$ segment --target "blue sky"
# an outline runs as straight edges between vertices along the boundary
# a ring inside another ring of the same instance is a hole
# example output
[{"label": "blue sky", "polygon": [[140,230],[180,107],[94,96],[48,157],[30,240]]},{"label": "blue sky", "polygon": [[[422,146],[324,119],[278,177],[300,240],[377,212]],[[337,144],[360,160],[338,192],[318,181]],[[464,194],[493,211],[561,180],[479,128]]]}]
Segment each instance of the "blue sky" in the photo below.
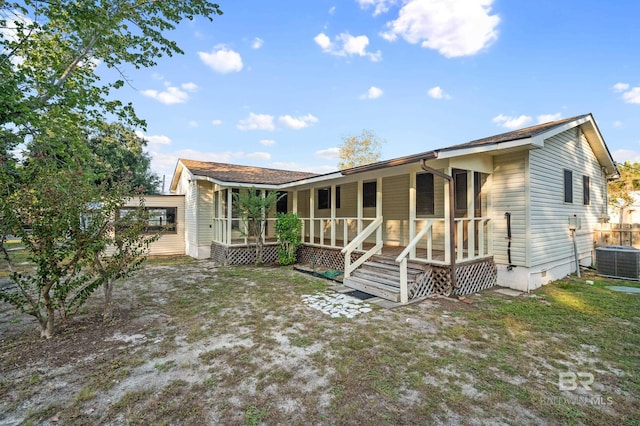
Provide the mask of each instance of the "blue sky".
[{"label": "blue sky", "polygon": [[616,161],[640,161],[640,133],[635,129],[640,117],[640,4],[635,0],[604,1],[550,0],[343,0],[219,1],[224,14],[212,22],[202,19],[186,22],[168,36],[176,40],[186,54],[162,59],[154,69],[127,70],[132,86],[118,92],[120,99],[133,102],[138,114],[149,122],[145,133],[154,171],[169,178],[179,158],[319,172],[336,170],[337,149],[343,138],[369,129],[385,140],[381,156],[386,159],[452,145],[547,121],[592,112]]}]

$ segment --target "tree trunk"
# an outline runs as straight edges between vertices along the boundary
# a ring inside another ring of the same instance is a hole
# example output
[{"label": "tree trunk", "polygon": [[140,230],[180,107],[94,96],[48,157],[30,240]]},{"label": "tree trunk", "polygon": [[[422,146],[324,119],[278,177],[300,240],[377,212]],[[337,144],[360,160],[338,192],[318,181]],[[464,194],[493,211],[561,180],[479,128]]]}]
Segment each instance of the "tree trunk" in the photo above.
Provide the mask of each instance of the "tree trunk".
[{"label": "tree trunk", "polygon": [[39,314],[38,318],[40,323],[40,332],[41,338],[43,337],[49,339],[53,336],[54,331],[55,311],[49,292],[53,284],[50,284],[42,288],[42,294],[46,311],[46,315]]},{"label": "tree trunk", "polygon": [[105,300],[104,299],[103,315],[103,322],[108,322],[112,317],[113,308],[112,307],[112,297],[113,283],[114,283],[113,279],[109,278],[103,285],[104,294]]},{"label": "tree trunk", "polygon": [[43,338],[49,339],[53,336],[54,332],[54,328],[55,312],[52,306],[48,305],[46,309],[47,311],[46,315],[38,318],[40,326],[40,337]]}]

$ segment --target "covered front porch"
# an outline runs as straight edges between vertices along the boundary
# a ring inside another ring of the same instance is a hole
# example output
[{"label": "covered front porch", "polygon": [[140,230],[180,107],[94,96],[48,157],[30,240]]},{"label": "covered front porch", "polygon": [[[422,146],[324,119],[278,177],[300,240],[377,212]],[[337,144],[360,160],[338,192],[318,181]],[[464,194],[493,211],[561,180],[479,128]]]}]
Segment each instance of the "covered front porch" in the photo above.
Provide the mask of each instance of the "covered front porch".
[{"label": "covered front porch", "polygon": [[[268,219],[264,237],[267,245],[276,243],[274,221],[277,212],[292,211],[299,215],[303,226],[303,246],[299,254],[299,262],[335,269],[343,272],[345,285],[368,292],[393,293],[390,297],[404,303],[435,293],[453,293],[467,294],[495,285],[496,273],[493,261],[491,206],[491,159],[476,156],[472,159],[417,161],[395,167],[354,169],[338,177],[322,178],[284,185],[277,189],[284,195]],[[234,213],[232,193],[243,189],[220,187],[215,193],[214,244],[233,252],[252,244]],[[380,279],[378,283],[374,281],[377,274]]]}]

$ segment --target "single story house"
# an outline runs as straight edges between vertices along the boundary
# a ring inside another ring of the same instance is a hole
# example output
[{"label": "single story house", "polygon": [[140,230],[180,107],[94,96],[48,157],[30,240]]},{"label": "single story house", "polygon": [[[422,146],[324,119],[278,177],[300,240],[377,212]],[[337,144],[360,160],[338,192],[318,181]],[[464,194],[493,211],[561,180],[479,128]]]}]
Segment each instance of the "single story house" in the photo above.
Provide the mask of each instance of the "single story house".
[{"label": "single story house", "polygon": [[607,215],[607,180],[618,177],[618,171],[593,116],[588,114],[529,127],[461,144],[321,175],[316,174],[183,159],[178,160],[170,188],[172,193],[184,196],[184,241],[186,255],[234,264],[253,263],[253,252],[233,204],[233,194],[254,187],[262,191],[276,191],[284,195],[270,214],[266,231],[265,261],[276,261],[274,222],[277,212],[297,212],[303,223],[303,246],[299,253],[299,261],[344,271],[345,285],[403,303],[435,293],[467,294],[496,285],[527,291],[576,271],[576,263],[587,266],[594,262],[593,230]]}]

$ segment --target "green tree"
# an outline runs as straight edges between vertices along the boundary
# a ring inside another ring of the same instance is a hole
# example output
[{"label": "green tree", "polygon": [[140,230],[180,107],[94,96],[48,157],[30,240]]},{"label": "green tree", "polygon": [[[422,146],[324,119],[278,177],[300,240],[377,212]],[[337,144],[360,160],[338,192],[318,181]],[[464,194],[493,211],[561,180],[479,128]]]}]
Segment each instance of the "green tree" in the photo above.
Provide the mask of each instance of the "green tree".
[{"label": "green tree", "polygon": [[[17,290],[2,293],[1,297],[37,317],[44,337],[50,337],[54,330],[55,312],[67,316],[80,306],[90,294],[110,279],[125,274],[130,265],[136,268],[137,254],[126,255],[120,266],[110,267],[106,262],[106,247],[119,246],[112,228],[118,225],[115,213],[131,194],[132,185],[127,178],[115,182],[107,172],[94,166],[95,152],[88,141],[103,131],[107,118],[117,120],[125,128],[144,127],[144,121],[137,116],[131,104],[123,104],[113,93],[125,84],[125,78],[105,79],[106,73],[97,73],[103,67],[116,70],[123,77],[127,66],[137,68],[154,66],[159,57],[182,53],[181,48],[166,35],[181,21],[201,16],[211,20],[222,13],[217,4],[204,0],[167,1],[85,0],[65,0],[49,1],[25,0],[0,2],[0,161],[4,167],[0,167],[0,232],[15,234],[22,239],[35,265],[34,273],[12,274]],[[127,244],[144,248],[145,240],[139,227],[119,249],[133,253]]]},{"label": "green tree", "polygon": [[233,201],[239,215],[244,225],[243,229],[247,236],[252,237],[256,251],[256,264],[259,265],[263,263],[263,254],[264,240],[263,236],[266,228],[266,220],[270,212],[273,208],[279,197],[277,192],[273,192],[264,193],[253,186],[246,191],[241,191],[237,193],[233,193]]},{"label": "green tree", "polygon": [[381,152],[382,144],[387,141],[379,137],[373,132],[369,130],[363,130],[360,135],[354,136],[344,137],[339,148],[339,156],[340,160],[338,167],[342,170],[376,162],[381,159]]},{"label": "green tree", "polygon": [[608,182],[608,196],[609,204],[615,208],[619,209],[620,224],[624,222],[628,208],[635,202],[631,195],[633,192],[640,191],[640,163],[632,163],[628,161],[617,165],[621,178]]},{"label": "green tree", "polygon": [[120,123],[102,124],[98,133],[89,137],[89,145],[93,155],[93,167],[96,174],[98,183],[105,183],[109,188],[126,175],[133,189],[142,188],[144,194],[158,194],[159,179],[157,175],[150,170],[151,158],[149,154],[144,151],[146,141]]},{"label": "green tree", "polygon": [[[103,186],[96,186],[93,176],[84,173],[82,167],[74,167],[70,162],[66,170],[61,171],[55,162],[37,161],[25,165],[24,173],[29,175],[30,181],[22,184],[9,197],[4,213],[4,219],[9,231],[21,240],[34,267],[33,271],[11,273],[11,279],[16,288],[0,289],[0,299],[37,318],[42,337],[50,338],[54,334],[56,313],[63,319],[76,312],[95,290],[133,272],[140,265],[144,250],[155,237],[144,235],[144,209],[139,209],[135,217],[119,218],[117,213],[130,195],[128,182],[123,181],[105,191]],[[122,234],[115,229],[126,229],[126,234]],[[111,308],[105,303],[105,313]],[[117,263],[121,258],[129,261]]]}]

